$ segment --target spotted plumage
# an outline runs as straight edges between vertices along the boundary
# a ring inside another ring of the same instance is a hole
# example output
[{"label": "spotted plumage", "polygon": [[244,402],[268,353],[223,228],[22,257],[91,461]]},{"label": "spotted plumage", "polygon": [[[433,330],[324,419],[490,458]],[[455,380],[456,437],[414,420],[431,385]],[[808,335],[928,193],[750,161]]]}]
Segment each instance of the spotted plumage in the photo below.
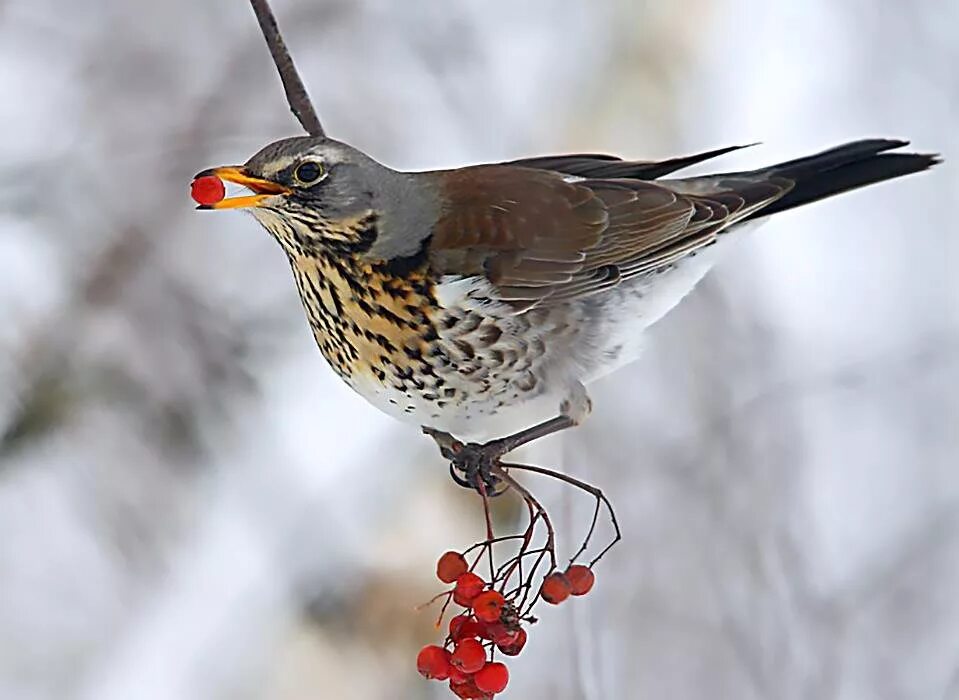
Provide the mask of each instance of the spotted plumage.
[{"label": "spotted plumage", "polygon": [[390,265],[323,253],[318,255],[290,254],[291,267],[318,347],[337,375],[383,411],[400,418],[425,415],[438,422],[445,416],[465,426],[475,417],[496,413],[508,402],[516,402],[536,391],[545,351],[544,333],[529,325],[543,314],[519,318],[512,314],[481,313],[467,300],[441,305],[445,283],[431,279],[428,261],[423,257],[417,266],[394,270]]},{"label": "spotted plumage", "polygon": [[724,234],[760,218],[858,187],[926,169],[937,161],[933,156],[893,152],[905,143],[885,140],[860,141],[760,170],[681,179],[663,179],[677,170],[733,150],[727,149],[655,163],[631,162],[600,155],[555,156],[445,171],[402,173],[388,169],[353,148],[323,137],[301,137],[270,144],[244,165],[206,171],[250,188],[253,195],[225,200],[205,208],[246,207],[286,251],[317,344],[334,371],[375,406],[399,418],[441,430],[467,434],[497,434],[504,424],[519,427],[541,411],[562,414],[547,424],[551,431],[581,421],[590,409],[584,384],[638,357],[641,332],[677,304],[710,269]]}]

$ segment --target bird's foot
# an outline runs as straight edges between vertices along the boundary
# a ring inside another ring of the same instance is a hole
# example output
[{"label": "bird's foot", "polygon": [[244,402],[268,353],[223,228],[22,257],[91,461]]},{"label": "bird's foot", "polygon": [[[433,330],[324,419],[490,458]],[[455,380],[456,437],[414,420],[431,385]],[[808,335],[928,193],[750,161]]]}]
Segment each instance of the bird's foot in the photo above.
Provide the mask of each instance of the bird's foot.
[{"label": "bird's foot", "polygon": [[491,497],[498,496],[507,489],[502,480],[493,473],[496,468],[500,467],[500,459],[508,450],[499,439],[484,443],[464,443],[448,433],[424,427],[423,432],[433,438],[437,444],[443,457],[450,460],[450,475],[457,484],[465,488],[476,490],[482,495]]}]

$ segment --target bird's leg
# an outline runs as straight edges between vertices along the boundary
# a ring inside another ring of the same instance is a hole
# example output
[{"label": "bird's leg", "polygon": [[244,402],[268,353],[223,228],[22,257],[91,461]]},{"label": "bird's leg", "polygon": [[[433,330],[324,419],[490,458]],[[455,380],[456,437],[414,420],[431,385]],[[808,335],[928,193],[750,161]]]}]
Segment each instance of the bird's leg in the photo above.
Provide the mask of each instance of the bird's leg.
[{"label": "bird's leg", "polygon": [[451,462],[451,475],[456,483],[467,488],[479,490],[481,483],[488,495],[493,496],[501,493],[499,478],[492,474],[493,467],[498,464],[501,457],[516,448],[540,438],[576,425],[570,416],[561,415],[510,435],[483,443],[469,442],[465,444],[448,433],[423,426],[423,432],[433,438],[439,447],[442,455]]},{"label": "bird's leg", "polygon": [[553,418],[507,436],[482,443],[463,443],[448,433],[424,426],[423,432],[433,438],[439,447],[442,455],[451,462],[451,476],[458,485],[482,491],[481,484],[487,495],[497,495],[503,491],[499,488],[501,480],[492,473],[494,466],[499,464],[501,458],[510,451],[538,439],[580,424],[591,410],[591,403],[582,385],[577,384],[561,405],[561,414]]}]

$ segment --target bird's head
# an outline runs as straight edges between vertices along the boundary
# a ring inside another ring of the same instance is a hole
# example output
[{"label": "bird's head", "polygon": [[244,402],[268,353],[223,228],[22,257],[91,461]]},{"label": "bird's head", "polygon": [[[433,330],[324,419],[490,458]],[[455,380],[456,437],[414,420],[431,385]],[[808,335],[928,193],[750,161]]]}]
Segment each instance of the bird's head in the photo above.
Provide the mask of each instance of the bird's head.
[{"label": "bird's head", "polygon": [[369,251],[376,241],[378,224],[396,205],[406,187],[404,175],[391,170],[351,146],[323,137],[294,137],[275,142],[263,148],[242,165],[213,168],[199,173],[197,177],[212,175],[224,181],[245,187],[250,193],[225,198],[198,208],[216,210],[241,208],[252,214],[280,243],[291,254],[308,254],[324,249],[328,251],[362,253]]}]

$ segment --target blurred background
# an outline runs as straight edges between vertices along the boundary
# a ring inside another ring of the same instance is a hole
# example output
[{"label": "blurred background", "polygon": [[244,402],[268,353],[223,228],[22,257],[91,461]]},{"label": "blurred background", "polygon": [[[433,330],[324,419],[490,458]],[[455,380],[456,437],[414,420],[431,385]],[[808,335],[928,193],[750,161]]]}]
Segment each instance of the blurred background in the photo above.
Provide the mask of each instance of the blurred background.
[{"label": "blurred background", "polygon": [[[947,159],[938,169],[779,216],[735,250],[682,306],[649,333],[645,359],[592,387],[595,411],[587,425],[527,455],[596,483],[613,495],[626,538],[599,567],[597,588],[588,598],[544,612],[513,672],[508,698],[959,699],[959,247],[955,213],[959,191],[959,9],[957,0],[833,0],[509,1],[275,0],[275,10],[328,131],[397,168],[422,169],[580,149],[651,159],[761,140],[764,144],[708,165],[725,170],[764,165],[865,136],[902,137]],[[0,699],[176,700],[452,697],[414,674],[415,650],[434,639],[433,615],[412,610],[439,590],[432,572],[437,555],[483,537],[478,500],[452,484],[433,446],[415,430],[380,415],[340,383],[315,349],[281,251],[248,216],[198,214],[187,195],[192,174],[211,165],[240,162],[272,139],[297,133],[248,3],[238,0],[0,0],[0,675]],[[590,507],[563,488],[531,480],[571,539]]]}]

